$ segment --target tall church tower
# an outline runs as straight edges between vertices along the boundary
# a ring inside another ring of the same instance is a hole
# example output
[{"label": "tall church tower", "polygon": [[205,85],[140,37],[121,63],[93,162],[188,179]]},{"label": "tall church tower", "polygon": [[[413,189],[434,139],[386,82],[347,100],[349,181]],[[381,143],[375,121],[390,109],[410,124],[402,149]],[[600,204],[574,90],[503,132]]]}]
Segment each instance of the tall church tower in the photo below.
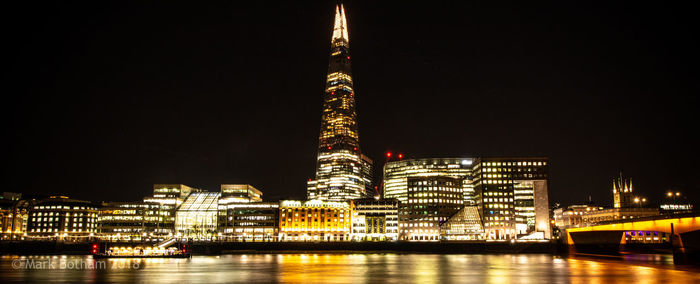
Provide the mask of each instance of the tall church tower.
[{"label": "tall church tower", "polygon": [[614,204],[614,208],[629,208],[634,206],[634,201],[632,182],[630,178],[629,181],[623,179],[622,174],[620,174],[620,179],[613,179],[613,190]]},{"label": "tall church tower", "polygon": [[337,5],[335,11],[335,20],[332,34],[330,58],[325,89],[323,99],[323,105],[315,179],[309,180],[307,184],[307,196],[310,200],[314,199],[330,201],[341,201],[360,198],[367,196],[367,187],[371,186],[371,176],[367,176],[371,162],[367,157],[362,155],[359,142],[357,116],[355,106],[355,95],[351,71],[351,57],[349,51],[348,27],[343,5]]}]

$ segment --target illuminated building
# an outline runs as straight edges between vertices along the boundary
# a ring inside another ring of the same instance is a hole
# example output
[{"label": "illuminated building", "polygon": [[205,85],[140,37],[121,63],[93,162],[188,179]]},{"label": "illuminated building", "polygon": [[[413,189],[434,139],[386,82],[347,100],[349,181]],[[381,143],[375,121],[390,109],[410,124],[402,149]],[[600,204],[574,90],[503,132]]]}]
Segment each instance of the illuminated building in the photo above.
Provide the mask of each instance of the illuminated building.
[{"label": "illuminated building", "polygon": [[622,178],[621,174],[619,180],[613,180],[613,191],[612,189],[614,203],[612,208],[608,208],[585,212],[582,217],[582,222],[586,225],[590,225],[602,222],[629,219],[659,215],[659,208],[648,208],[643,206],[646,204],[646,198],[638,197],[633,195],[633,189],[631,180],[627,181]]},{"label": "illuminated building", "polygon": [[150,197],[146,197],[142,200],[146,203],[156,203],[160,205],[158,215],[161,216],[162,220],[158,229],[155,233],[162,235],[175,235],[175,224],[176,210],[192,192],[199,191],[199,189],[194,188],[181,184],[154,184],[153,195]]},{"label": "illuminated building", "polygon": [[370,198],[366,199],[361,199],[353,200],[354,208],[352,222],[353,222],[351,239],[359,241],[363,240],[372,241],[383,241],[387,240],[392,241],[398,240],[398,215],[399,201],[396,199],[381,199]]},{"label": "illuminated building", "polygon": [[38,201],[30,207],[27,225],[27,236],[34,238],[46,238],[68,240],[86,240],[94,235],[97,231],[98,206],[88,201],[70,199],[64,196],[52,196],[52,197]]},{"label": "illuminated building", "polygon": [[582,223],[585,223],[586,225],[590,225],[601,222],[619,220],[639,218],[642,217],[655,216],[659,215],[659,208],[654,208],[634,207],[632,208],[610,208],[602,209],[585,213],[582,217]]},{"label": "illuminated building", "polygon": [[550,239],[551,235],[549,216],[548,189],[548,158],[479,158],[474,163],[473,170],[473,181],[476,202],[484,222],[486,238],[490,240],[510,240],[524,237],[528,239],[539,238]]},{"label": "illuminated building", "polygon": [[199,191],[199,189],[192,188],[188,186],[181,184],[154,184],[153,196],[144,198],[144,202],[152,202],[162,204],[167,204],[171,205],[175,207],[180,206],[184,200],[192,192]]},{"label": "illuminated building", "polygon": [[335,22],[332,35],[330,60],[323,100],[323,105],[315,179],[310,179],[307,184],[307,196],[309,200],[340,201],[365,197],[367,193],[367,186],[366,181],[371,181],[371,169],[365,168],[372,165],[368,157],[363,162],[359,141],[357,117],[355,106],[355,95],[351,73],[351,64],[349,50],[348,28],[344,9],[341,5],[336,7]]},{"label": "illuminated building", "polygon": [[464,205],[462,179],[440,176],[432,177],[411,177],[407,179],[408,188],[407,201],[400,206],[399,213],[400,238],[403,240],[416,241],[439,241],[440,237],[440,225],[460,210]]},{"label": "illuminated building", "polygon": [[693,208],[693,204],[689,203],[686,197],[679,192],[674,192],[668,191],[664,199],[661,203],[659,207],[662,214],[677,214],[688,213],[692,212]]},{"label": "illuminated building", "polygon": [[[219,230],[226,239],[237,241],[276,241],[278,237],[279,207],[279,203],[265,202],[256,202],[252,203],[231,203],[224,205],[219,204],[220,215],[219,213]],[[223,212],[221,210],[223,206],[225,208]]]},{"label": "illuminated building", "polygon": [[262,192],[254,187],[250,185],[246,184],[221,184],[221,195],[219,199],[219,204],[238,203],[258,202],[262,202]]},{"label": "illuminated building", "polygon": [[220,193],[216,192],[192,192],[176,210],[175,223],[175,227],[176,235],[180,237],[199,239],[204,240],[213,238],[217,236],[218,214],[219,216],[218,203]]},{"label": "illuminated building", "polygon": [[614,204],[614,208],[628,208],[635,207],[634,201],[632,181],[631,180],[627,181],[622,178],[622,173],[619,180],[613,179],[613,190]]},{"label": "illuminated building", "polygon": [[20,193],[8,192],[4,192],[3,192],[1,197],[0,195],[0,200],[18,201],[22,199],[22,194]]},{"label": "illuminated building", "polygon": [[306,201],[284,200],[280,202],[279,213],[279,241],[350,241],[352,222],[352,208],[350,203],[314,200]]},{"label": "illuminated building", "polygon": [[407,201],[407,196],[408,190],[407,179],[411,177],[426,177],[441,176],[458,178],[463,180],[463,187],[465,204],[471,204],[473,195],[473,188],[469,181],[473,160],[470,158],[426,158],[424,159],[409,159],[389,162],[385,164],[383,172],[384,187],[383,192],[384,198],[395,198],[404,203]]},{"label": "illuminated building", "polygon": [[478,207],[474,205],[468,205],[463,208],[452,216],[444,223],[440,226],[441,240],[452,241],[459,241],[480,240],[484,240],[484,233],[483,222],[479,213]]},{"label": "illuminated building", "polygon": [[379,192],[377,190],[374,186],[373,179],[373,173],[374,169],[373,162],[367,155],[361,154],[361,175],[365,188],[365,194],[368,196],[375,196],[373,197],[379,196]]},{"label": "illuminated building", "polygon": [[[99,235],[102,239],[109,240],[143,240],[158,239],[165,235],[172,233],[173,223],[167,222],[172,206],[167,204],[163,205],[157,203],[135,202],[109,202],[103,203],[99,211],[98,223]],[[160,210],[164,206],[167,210]]]},{"label": "illuminated building", "polygon": [[590,205],[583,204],[585,205],[572,205],[565,208],[558,208],[553,210],[553,216],[556,226],[561,228],[578,227],[583,224],[583,215],[588,213],[592,211],[602,210],[604,208]]},{"label": "illuminated building", "polygon": [[27,228],[27,222],[29,215],[29,210],[31,206],[31,202],[27,200],[19,200],[15,198],[8,198],[0,200],[0,239],[6,240],[23,239],[25,233]]}]

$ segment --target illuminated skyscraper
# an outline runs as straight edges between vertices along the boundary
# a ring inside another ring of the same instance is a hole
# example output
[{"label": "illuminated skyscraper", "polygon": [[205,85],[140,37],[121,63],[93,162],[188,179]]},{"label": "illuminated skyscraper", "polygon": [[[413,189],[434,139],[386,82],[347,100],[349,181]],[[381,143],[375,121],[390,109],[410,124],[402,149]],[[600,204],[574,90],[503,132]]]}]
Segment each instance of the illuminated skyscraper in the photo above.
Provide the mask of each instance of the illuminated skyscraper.
[{"label": "illuminated skyscraper", "polygon": [[343,6],[336,6],[334,27],[332,34],[330,59],[325,90],[323,98],[323,108],[315,179],[307,181],[307,195],[309,199],[315,199],[333,201],[341,201],[360,198],[367,195],[367,180],[371,183],[371,179],[366,176],[366,172],[372,172],[364,169],[372,163],[363,162],[359,142],[357,119],[351,69],[347,23]]}]

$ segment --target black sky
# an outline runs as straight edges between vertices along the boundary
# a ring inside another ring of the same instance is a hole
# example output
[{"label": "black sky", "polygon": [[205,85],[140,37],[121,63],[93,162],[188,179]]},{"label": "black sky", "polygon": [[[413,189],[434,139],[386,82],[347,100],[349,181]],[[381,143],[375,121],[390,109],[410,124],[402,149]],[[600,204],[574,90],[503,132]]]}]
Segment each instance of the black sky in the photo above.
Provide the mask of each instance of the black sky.
[{"label": "black sky", "polygon": [[[23,3],[3,4],[2,33],[4,52],[3,125],[5,191],[44,194],[62,194],[87,200],[138,200],[151,193],[153,183],[181,183],[214,191],[222,183],[250,183],[262,190],[267,198],[305,197],[305,181],[314,174],[322,95],[330,45],[333,2],[280,4],[271,2],[243,5],[237,1],[193,1],[186,3],[140,1]],[[609,204],[611,179],[621,171],[634,179],[636,191],[658,200],[667,189],[680,189],[694,200],[700,198],[698,182],[697,87],[698,48],[695,9],[675,3],[560,1],[556,3],[502,3],[346,1],[362,150],[377,161],[385,150],[402,151],[407,157],[550,156],[550,202],[569,204],[584,201],[590,193],[599,204]]]}]

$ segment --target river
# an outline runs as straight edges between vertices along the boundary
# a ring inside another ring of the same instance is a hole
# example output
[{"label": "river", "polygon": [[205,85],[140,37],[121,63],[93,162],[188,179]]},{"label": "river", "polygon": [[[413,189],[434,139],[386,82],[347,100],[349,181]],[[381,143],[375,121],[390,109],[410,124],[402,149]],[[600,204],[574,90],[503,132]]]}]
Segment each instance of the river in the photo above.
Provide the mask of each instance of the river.
[{"label": "river", "polygon": [[489,255],[424,254],[233,254],[217,256],[195,256],[190,259],[127,259],[93,260],[91,256],[0,256],[0,282],[31,282],[42,283],[65,282],[176,283],[215,283],[238,282],[252,283],[287,282],[363,283],[376,282],[401,283],[624,283],[700,283],[700,271],[691,267],[678,267],[673,265],[669,255],[632,255],[621,259],[589,258],[564,258],[547,254]]}]

